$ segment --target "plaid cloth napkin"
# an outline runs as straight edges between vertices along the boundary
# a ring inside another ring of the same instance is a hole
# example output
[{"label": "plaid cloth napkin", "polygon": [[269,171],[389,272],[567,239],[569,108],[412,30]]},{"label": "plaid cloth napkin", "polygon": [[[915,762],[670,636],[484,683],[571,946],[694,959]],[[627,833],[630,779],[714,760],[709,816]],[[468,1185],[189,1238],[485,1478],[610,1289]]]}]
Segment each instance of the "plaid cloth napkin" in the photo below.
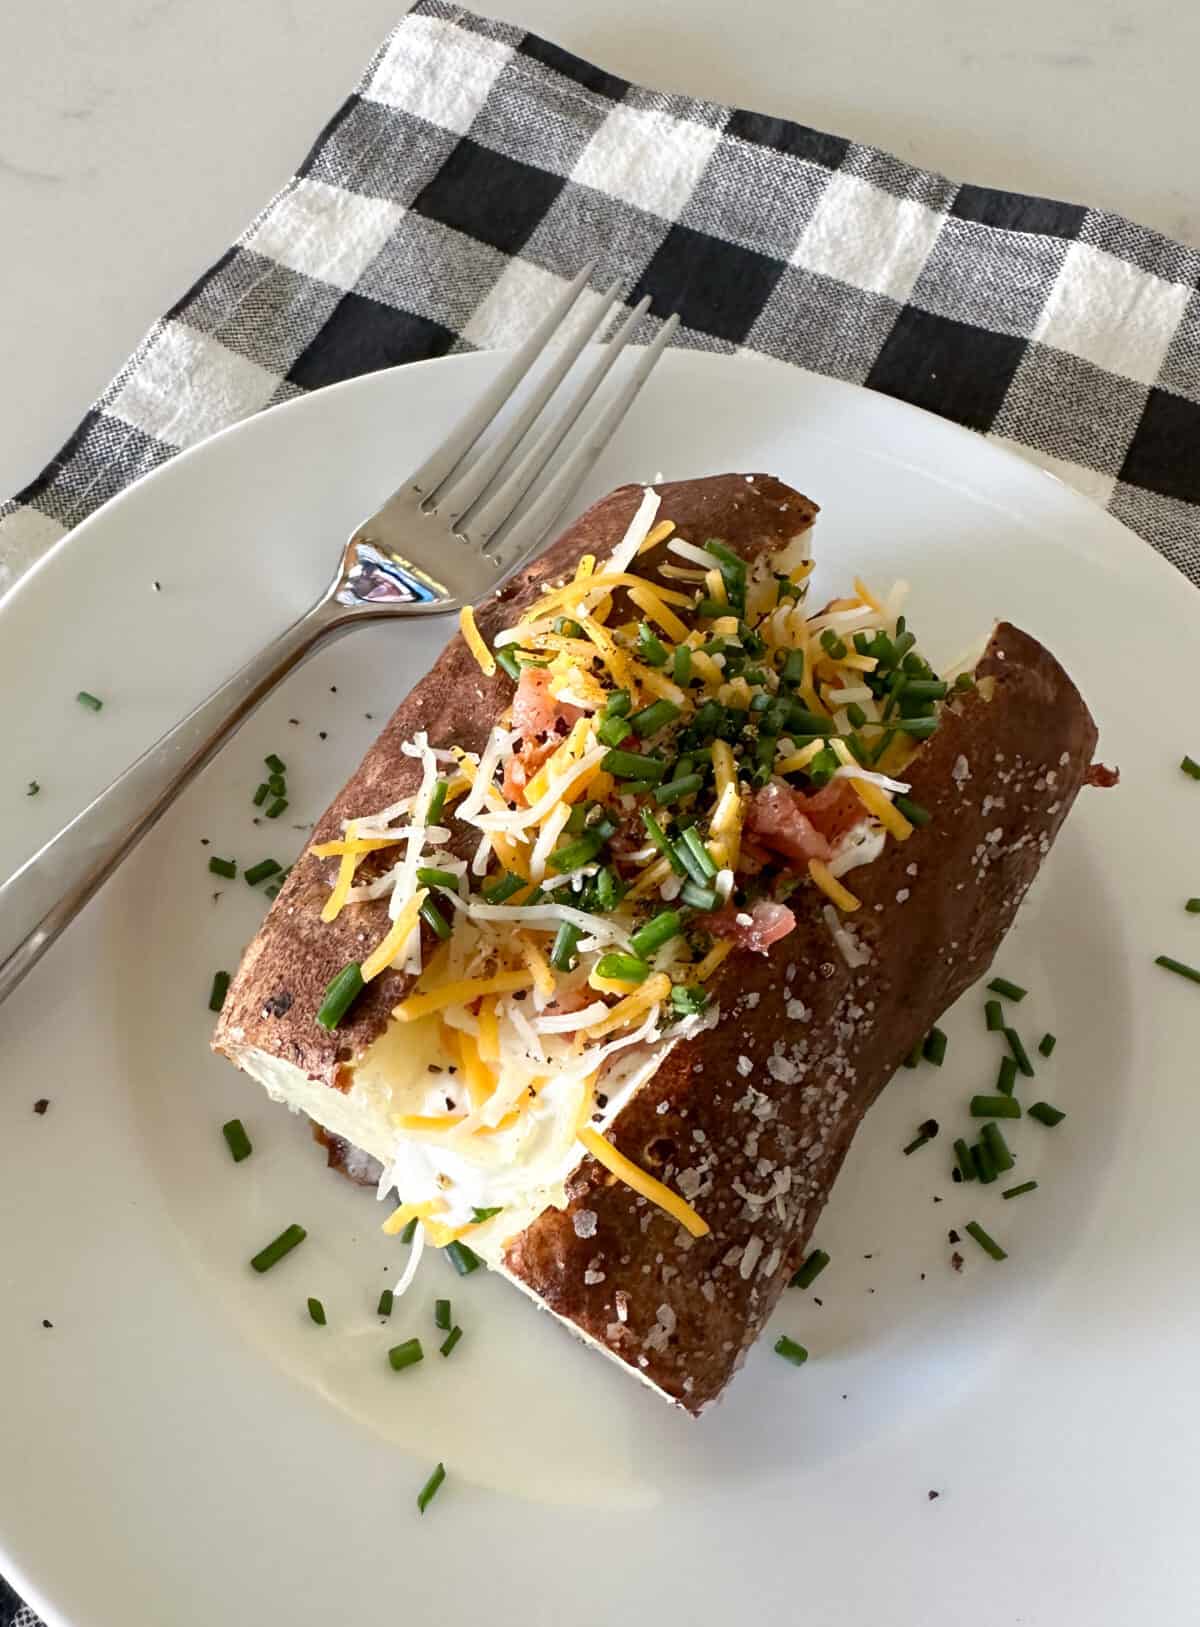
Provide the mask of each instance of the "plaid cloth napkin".
[{"label": "plaid cloth napkin", "polygon": [[[651,295],[645,338],[674,310],[683,317],[677,343],[718,351],[754,350],[910,401],[990,436],[1099,501],[1200,584],[1200,253],[1103,211],[954,182],[847,139],[771,117],[640,88],[511,25],[485,20],[442,0],[420,0],[388,39],[291,180],[240,238],[154,327],[48,468],[0,511],[0,591],[59,537],[133,480],[219,429],[264,408],[369,370],[448,353],[517,343],[577,266],[597,257],[596,286],[625,277],[629,302]],[[36,1627],[36,1620],[0,1582],[0,1627]]]}]

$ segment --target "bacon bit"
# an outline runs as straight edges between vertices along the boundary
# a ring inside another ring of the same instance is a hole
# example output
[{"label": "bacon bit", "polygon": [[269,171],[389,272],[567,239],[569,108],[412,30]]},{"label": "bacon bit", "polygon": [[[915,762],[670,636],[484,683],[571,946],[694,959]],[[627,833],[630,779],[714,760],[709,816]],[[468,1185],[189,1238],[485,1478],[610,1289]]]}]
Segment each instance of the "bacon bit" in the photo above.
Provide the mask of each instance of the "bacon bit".
[{"label": "bacon bit", "polygon": [[715,935],[723,939],[732,939],[738,946],[765,954],[770,946],[793,930],[796,923],[794,914],[787,906],[760,898],[749,911],[729,906],[709,919],[705,924]]},{"label": "bacon bit", "polygon": [[825,836],[818,830],[806,812],[810,799],[796,790],[776,782],[772,782],[755,793],[747,816],[746,829],[764,845],[806,864],[812,857],[825,861],[831,856],[831,848]]},{"label": "bacon bit", "polygon": [[561,723],[569,727],[583,714],[580,708],[554,698],[549,692],[551,676],[547,668],[527,666],[523,667],[512,705],[512,731],[528,742],[554,732]]},{"label": "bacon bit", "polygon": [[1120,768],[1110,768],[1099,762],[1092,764],[1087,771],[1084,782],[1091,786],[1095,786],[1103,788],[1110,788],[1117,785],[1120,779]]}]

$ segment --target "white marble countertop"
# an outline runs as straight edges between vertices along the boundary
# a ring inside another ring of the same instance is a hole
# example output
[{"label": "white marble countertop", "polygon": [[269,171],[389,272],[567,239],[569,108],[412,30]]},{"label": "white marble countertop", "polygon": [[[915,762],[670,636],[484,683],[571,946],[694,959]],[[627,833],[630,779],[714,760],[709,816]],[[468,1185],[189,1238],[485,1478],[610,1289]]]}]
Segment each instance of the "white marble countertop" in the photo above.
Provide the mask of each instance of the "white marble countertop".
[{"label": "white marble countertop", "polygon": [[[6,69],[0,117],[0,489],[6,496],[43,466],[147,327],[229,243],[287,176],[400,12],[404,0],[6,0],[0,11],[0,58]],[[476,9],[510,18],[627,77],[783,116],[891,149],[912,162],[982,184],[1062,197],[1119,211],[1172,236],[1200,246],[1195,67],[1200,58],[1200,7],[1182,0],[744,0],[665,0],[635,8],[626,0],[481,0]]]}]

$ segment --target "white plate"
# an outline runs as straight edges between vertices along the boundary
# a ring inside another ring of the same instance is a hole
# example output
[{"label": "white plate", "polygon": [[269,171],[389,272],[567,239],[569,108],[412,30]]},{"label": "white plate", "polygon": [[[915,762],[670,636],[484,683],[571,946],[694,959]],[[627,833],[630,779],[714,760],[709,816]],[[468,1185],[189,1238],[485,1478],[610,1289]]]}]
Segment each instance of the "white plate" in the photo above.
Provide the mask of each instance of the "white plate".
[{"label": "white plate", "polygon": [[[943,656],[1004,614],[1048,641],[1082,685],[1123,787],[1083,796],[997,967],[1032,990],[1018,1014],[1027,1040],[1054,1029],[1061,1041],[1035,1088],[1070,1112],[1058,1131],[1018,1125],[1019,1174],[1043,1185],[1018,1203],[949,1182],[950,1142],[997,1064],[976,992],[950,1015],[947,1066],[900,1074],[867,1120],[817,1234],[833,1256],[818,1297],[787,1293],[772,1328],[801,1338],[813,1358],[798,1372],[761,1343],[721,1406],[697,1425],[626,1380],[496,1280],[459,1280],[435,1257],[387,1328],[371,1312],[401,1251],[380,1235],[373,1199],[326,1174],[303,1128],[207,1051],[209,981],[255,930],[261,895],[206,873],[209,854],[290,859],[315,818],[444,636],[445,627],[372,629],[329,650],[268,703],[0,1015],[0,1520],[1,1566],[52,1621],[91,1627],[423,1622],[445,1627],[777,1620],[921,1627],[1194,1622],[1200,1406],[1196,1403],[1200,990],[1153,967],[1156,951],[1200,961],[1200,923],[1181,907],[1200,886],[1200,790],[1176,765],[1200,733],[1194,699],[1200,599],[1154,552],[1065,487],[954,427],[870,393],[762,362],[671,353],[590,485],[756,467],[777,472],[822,502],[820,588],[906,576],[917,626]],[[76,531],[0,610],[0,695],[4,695],[0,868],[11,866],[316,592],[342,535],[444,431],[500,364],[484,354],[371,376],[256,419],[177,460]],[[409,1333],[432,1343],[431,1300],[448,1292],[467,1334],[452,1360],[393,1375],[383,1352]],[[254,827],[249,796],[272,749],[289,762],[289,821]],[[246,1268],[249,1254],[294,1219],[310,1229],[304,1249],[261,1280]],[[952,1271],[947,1232],[975,1216],[1006,1243],[1011,1259],[995,1266],[967,1239],[963,1273]],[[255,1141],[253,1160],[233,1166],[218,1127],[236,1112]],[[423,1521],[413,1497],[438,1458],[450,1479]],[[899,1148],[931,1113],[942,1139],[907,1159]],[[305,1295],[324,1298],[329,1327],[307,1322]],[[80,688],[105,698],[98,716],[75,704]]]}]

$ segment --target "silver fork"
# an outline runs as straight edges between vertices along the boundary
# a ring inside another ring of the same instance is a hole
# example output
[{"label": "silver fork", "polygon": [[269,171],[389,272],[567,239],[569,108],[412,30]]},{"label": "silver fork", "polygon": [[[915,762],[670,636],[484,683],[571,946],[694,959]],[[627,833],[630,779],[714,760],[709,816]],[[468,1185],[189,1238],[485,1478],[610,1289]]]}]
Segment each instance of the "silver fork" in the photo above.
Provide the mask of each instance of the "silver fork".
[{"label": "silver fork", "polygon": [[595,265],[582,269],[484,395],[441,446],[349,537],[332,581],[317,603],[141,757],[0,887],[0,1003],[7,997],[184,789],[279,682],[320,645],[365,623],[403,616],[442,614],[478,600],[515,572],[537,550],[622,421],[679,323],[670,317],[536,497],[529,494],[630,340],[651,302],[644,298],[626,317],[563,406],[538,430],[539,419],[587,344],[602,332],[620,292],[615,282],[602,297],[600,306],[550,361],[543,376],[491,447],[476,453],[477,443],[518,389],[577,303]]}]

